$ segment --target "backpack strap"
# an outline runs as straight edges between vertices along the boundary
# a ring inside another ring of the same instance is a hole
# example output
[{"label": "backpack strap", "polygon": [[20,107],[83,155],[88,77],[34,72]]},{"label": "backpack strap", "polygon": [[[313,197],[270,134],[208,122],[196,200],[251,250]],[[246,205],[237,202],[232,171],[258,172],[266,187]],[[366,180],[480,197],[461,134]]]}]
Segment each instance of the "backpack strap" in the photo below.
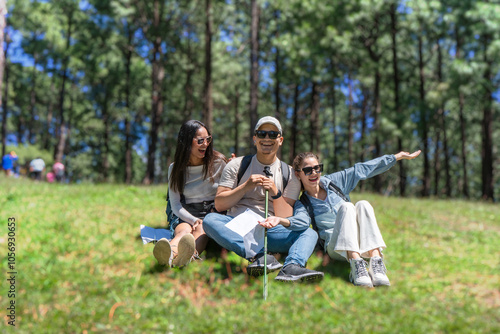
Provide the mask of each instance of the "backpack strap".
[{"label": "backpack strap", "polygon": [[315,219],[314,211],[310,200],[305,193],[304,191],[300,197],[301,204],[302,203],[306,209],[308,213],[310,218],[311,218],[311,222],[312,226],[315,231],[318,231]]},{"label": "backpack strap", "polygon": [[328,187],[329,185],[329,189],[336,193],[340,198],[346,202],[350,202],[349,198],[344,194],[340,188],[331,181],[330,180]]},{"label": "backpack strap", "polygon": [[287,186],[290,175],[289,170],[289,165],[282,161],[281,162],[282,178],[283,192],[286,187]]},{"label": "backpack strap", "polygon": [[247,169],[251,162],[251,160],[253,157],[253,155],[246,155],[248,156],[244,156],[241,162],[240,166],[238,170],[237,179],[237,185],[239,185],[240,181]]}]

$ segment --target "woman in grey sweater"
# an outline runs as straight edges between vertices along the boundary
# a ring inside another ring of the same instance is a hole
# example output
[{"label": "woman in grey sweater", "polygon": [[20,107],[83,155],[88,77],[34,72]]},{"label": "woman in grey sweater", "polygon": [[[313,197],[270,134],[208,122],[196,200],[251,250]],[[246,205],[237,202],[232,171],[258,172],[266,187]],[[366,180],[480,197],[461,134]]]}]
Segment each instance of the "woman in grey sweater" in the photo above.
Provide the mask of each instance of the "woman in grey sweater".
[{"label": "woman in grey sweater", "polygon": [[160,264],[180,267],[189,263],[193,257],[195,258],[205,249],[208,239],[203,228],[203,219],[206,214],[214,211],[214,200],[221,174],[226,164],[225,156],[213,149],[212,135],[204,124],[195,120],[189,120],[182,125],[179,132],[174,161],[169,167],[168,174],[169,185],[167,213],[171,231],[175,237],[169,241],[165,237],[156,243],[153,252],[155,257]]}]

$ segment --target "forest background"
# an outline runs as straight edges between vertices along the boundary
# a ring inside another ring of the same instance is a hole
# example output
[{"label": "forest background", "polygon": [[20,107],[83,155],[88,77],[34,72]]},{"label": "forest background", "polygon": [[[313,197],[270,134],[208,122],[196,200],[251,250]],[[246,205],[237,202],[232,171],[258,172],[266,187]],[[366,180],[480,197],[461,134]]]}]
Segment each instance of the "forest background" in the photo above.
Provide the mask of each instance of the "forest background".
[{"label": "forest background", "polygon": [[167,166],[172,161],[179,127],[186,119],[200,119],[212,130],[216,149],[226,155],[250,154],[252,129],[259,117],[271,114],[283,123],[285,140],[281,155],[289,164],[297,153],[308,150],[320,153],[328,173],[385,154],[422,149],[423,153],[416,161],[401,163],[392,171],[363,184],[364,190],[405,195],[498,199],[500,195],[499,150],[500,120],[500,67],[497,60],[500,53],[500,5],[493,1],[452,0],[422,1],[358,0],[354,1],[294,0],[259,1],[255,0],[223,0],[161,1],[117,0],[59,1],[1,0],[3,53],[1,82],[2,156],[13,148],[18,153],[22,166],[38,155],[44,158],[48,166],[58,160],[66,164],[69,180],[75,182],[166,183]]}]

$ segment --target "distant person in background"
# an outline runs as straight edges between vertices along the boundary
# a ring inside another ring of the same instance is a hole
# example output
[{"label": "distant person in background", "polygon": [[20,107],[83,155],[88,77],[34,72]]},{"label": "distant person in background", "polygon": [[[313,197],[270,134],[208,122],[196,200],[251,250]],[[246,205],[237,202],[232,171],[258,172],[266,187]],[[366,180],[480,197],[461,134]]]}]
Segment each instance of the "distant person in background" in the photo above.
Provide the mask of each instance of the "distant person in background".
[{"label": "distant person in background", "polygon": [[61,162],[57,162],[53,165],[52,169],[56,179],[58,182],[62,182],[64,178],[65,170],[65,166]]},{"label": "distant person in background", "polygon": [[46,174],[46,179],[48,183],[53,183],[55,181],[56,177],[54,173],[55,172],[50,172]]},{"label": "distant person in background", "polygon": [[[366,162],[356,163],[353,167],[334,173],[322,176],[323,166],[319,161],[318,156],[311,152],[300,153],[294,160],[293,167],[302,184],[304,191],[299,201],[295,202],[293,217],[287,219],[296,224],[312,224],[314,229],[318,231],[320,242],[331,258],[348,260],[351,267],[350,279],[354,285],[369,287],[385,285],[390,285],[382,255],[382,251],[386,246],[376,221],[374,210],[368,201],[358,201],[355,205],[350,202],[349,194],[356,186],[360,180],[364,180],[382,173],[394,166],[398,160],[405,159],[410,160],[416,158],[421,152],[417,151],[411,154],[407,152],[400,152],[394,155],[386,155]],[[369,267],[362,257],[370,258]]]},{"label": "distant person in background", "polygon": [[39,157],[37,157],[37,158],[31,161],[30,164],[30,170],[32,178],[35,180],[41,181],[42,179],[43,173],[45,169],[45,162]]},{"label": "distant person in background", "polygon": [[220,153],[213,149],[213,138],[206,126],[197,120],[189,120],[180,127],[174,161],[168,168],[168,198],[167,213],[171,231],[175,237],[170,241],[164,238],[160,239],[155,245],[153,253],[159,264],[180,267],[184,266],[201,254],[207,245],[208,239],[203,227],[203,219],[206,214],[215,211],[214,200],[221,174],[226,164],[226,158]]},{"label": "distant person in background", "polygon": [[15,162],[19,159],[14,151],[11,151],[10,153],[3,156],[2,161],[2,167],[4,171],[4,173],[8,176],[12,176],[14,171],[14,168]]}]

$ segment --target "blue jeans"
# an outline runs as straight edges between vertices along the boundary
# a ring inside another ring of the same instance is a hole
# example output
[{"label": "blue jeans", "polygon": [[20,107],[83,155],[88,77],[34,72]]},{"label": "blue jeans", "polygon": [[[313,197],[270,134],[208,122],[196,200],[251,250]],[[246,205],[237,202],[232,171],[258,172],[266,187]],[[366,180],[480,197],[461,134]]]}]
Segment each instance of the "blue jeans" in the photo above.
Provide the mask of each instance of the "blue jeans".
[{"label": "blue jeans", "polygon": [[[309,228],[302,231],[291,231],[280,225],[268,230],[267,234],[268,240],[268,251],[272,253],[288,253],[284,263],[285,266],[289,264],[297,264],[305,267],[307,261],[313,252],[317,242],[318,236],[316,232]],[[229,250],[234,252],[241,257],[248,259],[246,255],[243,237],[224,226],[231,221],[234,217],[223,215],[216,213],[210,213],[203,219],[203,226],[206,233],[209,237],[213,239],[221,246]]]}]

